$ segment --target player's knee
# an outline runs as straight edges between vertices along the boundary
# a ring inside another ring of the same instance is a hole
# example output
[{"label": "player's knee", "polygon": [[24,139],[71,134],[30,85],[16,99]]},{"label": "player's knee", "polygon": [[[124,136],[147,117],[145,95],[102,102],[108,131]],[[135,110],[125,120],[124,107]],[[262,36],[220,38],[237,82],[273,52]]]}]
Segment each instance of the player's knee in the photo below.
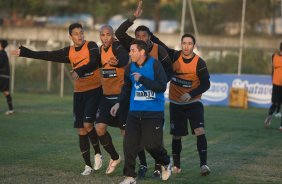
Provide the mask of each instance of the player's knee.
[{"label": "player's knee", "polygon": [[84,129],[88,132],[92,131],[93,127],[93,124],[91,123],[84,123]]},{"label": "player's knee", "polygon": [[10,95],[9,91],[5,91],[3,92],[4,96],[6,96]]},{"label": "player's knee", "polygon": [[98,136],[103,136],[106,132],[106,126],[105,126],[101,123],[97,123],[99,124],[96,124],[95,128]]},{"label": "player's knee", "polygon": [[79,135],[87,135],[89,133],[85,130],[87,129],[82,128],[78,128],[77,130]]},{"label": "player's knee", "polygon": [[198,136],[205,134],[204,128],[202,127],[194,129],[195,135]]}]

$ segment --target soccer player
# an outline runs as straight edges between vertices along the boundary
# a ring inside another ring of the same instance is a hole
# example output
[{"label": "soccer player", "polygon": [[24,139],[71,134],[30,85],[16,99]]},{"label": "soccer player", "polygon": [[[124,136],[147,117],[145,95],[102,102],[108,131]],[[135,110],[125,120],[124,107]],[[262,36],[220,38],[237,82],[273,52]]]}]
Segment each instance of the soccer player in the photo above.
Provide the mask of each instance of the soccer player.
[{"label": "soccer player", "polygon": [[101,144],[104,148],[110,155],[111,159],[108,167],[106,171],[106,175],[112,173],[120,162],[120,157],[115,148],[112,142],[112,138],[107,129],[107,125],[112,126],[120,128],[123,136],[126,123],[126,119],[128,110],[128,103],[123,103],[116,117],[113,117],[110,113],[111,108],[117,101],[119,95],[121,91],[122,86],[124,82],[124,71],[129,61],[129,56],[127,50],[116,40],[115,40],[113,28],[108,25],[103,25],[100,30],[100,40],[102,41],[102,45],[100,48],[101,59],[102,73],[102,81],[103,95],[100,103],[98,116],[95,127]]},{"label": "soccer player", "polygon": [[181,137],[188,135],[188,125],[187,120],[188,118],[192,132],[197,138],[197,147],[200,159],[200,174],[203,176],[210,174],[210,169],[207,165],[207,144],[204,127],[204,108],[201,99],[201,95],[210,88],[209,73],[205,61],[193,52],[196,42],[194,36],[190,34],[184,34],[181,39],[181,46],[182,50],[177,51],[168,47],[156,37],[152,34],[152,41],[162,45],[163,47],[167,49],[169,55],[172,60],[172,65],[174,74],[171,80],[169,89],[170,111],[170,120],[171,128],[170,132],[173,136],[172,141],[172,152],[174,164],[173,169],[173,173],[181,173],[180,156],[182,145]]},{"label": "soccer player", "polygon": [[[149,50],[148,51],[150,56],[160,61],[165,71],[167,76],[167,80],[169,81],[172,75],[172,69],[171,60],[168,55],[167,51],[161,46],[151,41],[150,38],[151,33],[148,27],[141,25],[136,28],[135,33],[135,38],[139,40],[143,40],[148,46]],[[116,36],[124,47],[129,51],[130,47],[130,44],[134,39],[126,33],[126,32],[132,24],[133,25],[135,19],[141,16],[142,12],[142,1],[139,1],[139,4],[132,17],[123,22],[115,32]],[[146,172],[147,172],[147,164],[144,150],[138,154],[140,160],[140,164],[138,174],[140,178],[144,177]],[[159,178],[161,173],[160,174],[161,170],[160,164],[156,163],[155,164],[155,169],[153,175],[154,177]]]},{"label": "soccer player", "polygon": [[[270,106],[268,115],[265,120],[264,122],[265,128],[269,128],[271,121],[272,116],[275,111],[279,112],[281,103],[282,103],[282,41],[280,44],[279,52],[273,54],[272,57],[272,81],[273,85],[272,92],[272,105]],[[281,117],[281,122],[279,130],[282,131],[282,119]]]},{"label": "soccer player", "polygon": [[[98,68],[100,60],[99,49],[96,43],[91,41],[86,41],[84,38],[84,31],[82,25],[78,23],[74,23],[69,26],[69,38],[73,41],[73,45],[54,51],[33,51],[21,45],[18,50],[14,51],[13,54],[21,57],[25,57],[63,63],[70,63],[73,69],[72,76],[74,80],[74,99],[73,106],[74,128],[77,128],[79,139],[79,145],[85,164],[85,168],[81,175],[90,175],[92,171],[100,169],[102,165],[102,158],[97,134],[93,124],[95,120],[97,111],[102,93],[100,70]],[[93,169],[90,156],[90,146],[89,139],[95,151],[95,162]]]},{"label": "soccer player", "polygon": [[166,87],[167,78],[163,68],[159,61],[156,60],[148,55],[148,48],[146,43],[141,40],[136,40],[131,43],[129,54],[132,62],[126,69],[123,88],[119,98],[119,102],[114,105],[111,110],[111,114],[115,116],[117,111],[122,103],[130,96],[130,105],[126,125],[124,143],[124,153],[125,157],[124,174],[125,177],[121,184],[131,184],[136,183],[136,172],[135,174],[136,157],[140,149],[145,148],[157,162],[161,164],[162,173],[161,176],[162,180],[168,180],[171,174],[170,158],[167,154],[167,152],[163,146],[163,134],[164,112],[164,94]]},{"label": "soccer player", "polygon": [[4,113],[7,115],[10,115],[14,113],[12,99],[10,92],[10,73],[9,60],[6,52],[5,49],[6,48],[8,44],[7,40],[5,40],[1,39],[0,42],[0,90],[4,95],[6,99],[8,105],[8,109],[10,109]]}]

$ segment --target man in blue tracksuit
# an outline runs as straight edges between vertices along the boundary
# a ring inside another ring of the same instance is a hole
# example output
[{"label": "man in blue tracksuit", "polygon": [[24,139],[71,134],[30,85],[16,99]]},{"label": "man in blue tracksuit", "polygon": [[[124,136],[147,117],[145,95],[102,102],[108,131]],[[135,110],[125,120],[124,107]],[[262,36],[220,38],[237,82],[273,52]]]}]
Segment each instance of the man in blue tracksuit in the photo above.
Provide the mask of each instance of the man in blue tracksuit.
[{"label": "man in blue tracksuit", "polygon": [[160,62],[149,56],[148,55],[148,48],[145,42],[141,40],[135,40],[131,43],[129,56],[130,55],[132,61],[125,71],[124,85],[121,93],[119,97],[119,102],[112,107],[111,113],[114,117],[119,108],[119,104],[124,102],[130,95],[130,107],[127,119],[125,132],[124,147],[125,162],[124,173],[125,178],[121,184],[134,183],[136,182],[136,176],[135,169],[137,153],[144,147],[150,153],[157,163],[162,165],[162,180],[168,180],[171,174],[171,170],[170,159],[162,143],[163,139],[164,106],[164,93],[166,89],[166,74]]}]

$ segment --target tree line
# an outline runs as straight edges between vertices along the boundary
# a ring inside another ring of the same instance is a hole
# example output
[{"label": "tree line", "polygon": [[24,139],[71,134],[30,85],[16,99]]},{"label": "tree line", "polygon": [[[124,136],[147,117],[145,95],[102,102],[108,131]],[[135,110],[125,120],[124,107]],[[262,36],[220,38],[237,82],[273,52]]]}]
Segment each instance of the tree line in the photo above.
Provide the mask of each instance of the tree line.
[{"label": "tree line", "polygon": [[[85,0],[62,0],[58,1],[54,0],[1,0],[0,3],[1,10],[0,15],[0,19],[14,15],[25,17],[28,15],[35,16],[67,15],[83,13],[87,13],[93,15],[96,23],[101,23],[106,22],[112,16],[116,14],[121,14],[127,17],[131,15],[137,4],[137,0]],[[242,0],[215,0],[209,1],[191,0],[200,34],[213,34],[217,35],[224,34],[224,25],[229,22],[241,22],[242,4]],[[246,22],[250,28],[246,30],[246,34],[254,34],[256,24],[259,20],[266,19],[272,19],[282,16],[281,0],[246,0]],[[144,13],[143,11],[143,18],[155,19],[158,22],[163,19],[168,19],[180,21],[182,8],[182,0],[152,0],[148,1],[143,1]],[[185,29],[187,31],[193,32],[192,22],[189,10],[187,7]]]}]

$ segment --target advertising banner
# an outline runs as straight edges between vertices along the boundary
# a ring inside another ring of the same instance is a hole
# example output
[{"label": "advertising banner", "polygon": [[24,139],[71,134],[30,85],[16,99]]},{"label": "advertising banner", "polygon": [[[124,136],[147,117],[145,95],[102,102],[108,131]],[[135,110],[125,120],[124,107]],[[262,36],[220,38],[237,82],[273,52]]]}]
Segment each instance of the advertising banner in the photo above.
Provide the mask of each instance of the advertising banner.
[{"label": "advertising banner", "polygon": [[[250,107],[269,108],[271,104],[272,84],[271,75],[247,75],[225,74],[211,74],[210,79],[211,85],[209,90],[203,94],[202,99],[204,105],[229,106],[229,97],[231,88],[246,88],[248,92],[248,106]],[[168,88],[165,95],[167,99],[168,96]]]}]

